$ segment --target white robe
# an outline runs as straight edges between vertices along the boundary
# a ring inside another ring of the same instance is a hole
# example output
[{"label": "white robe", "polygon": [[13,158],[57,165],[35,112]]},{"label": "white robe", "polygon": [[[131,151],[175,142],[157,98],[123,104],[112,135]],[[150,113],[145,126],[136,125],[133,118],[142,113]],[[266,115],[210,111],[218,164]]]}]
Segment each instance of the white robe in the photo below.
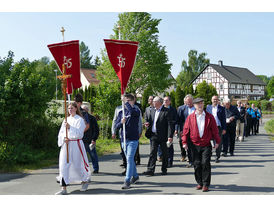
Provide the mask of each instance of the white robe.
[{"label": "white robe", "polygon": [[[60,186],[62,183],[62,177],[66,184],[83,182],[89,181],[91,174],[88,160],[85,148],[82,139],[84,132],[86,126],[83,118],[76,114],[74,117],[70,116],[67,119],[68,124],[70,125],[70,129],[68,129],[68,138],[71,140],[77,140],[75,141],[69,141],[68,147],[69,155],[69,163],[67,163],[67,153],[66,144],[64,141],[66,134],[66,129],[63,121],[62,125],[59,132],[58,139],[58,146],[61,147],[59,158],[59,177],[56,178],[60,181]],[[81,149],[80,152],[79,145]]]}]

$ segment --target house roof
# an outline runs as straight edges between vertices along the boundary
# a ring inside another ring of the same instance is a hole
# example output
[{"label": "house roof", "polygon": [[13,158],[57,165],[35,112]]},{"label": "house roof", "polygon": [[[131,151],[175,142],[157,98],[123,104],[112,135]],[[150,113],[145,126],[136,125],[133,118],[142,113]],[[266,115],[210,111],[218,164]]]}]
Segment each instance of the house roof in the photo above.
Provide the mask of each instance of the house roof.
[{"label": "house roof", "polygon": [[97,79],[96,78],[96,71],[95,69],[91,69],[81,68],[81,71],[86,78],[90,84],[95,84],[95,85],[99,84],[100,81]]},{"label": "house roof", "polygon": [[237,67],[231,66],[227,66],[223,65],[221,66],[218,64],[209,64],[193,79],[191,83],[193,83],[204,70],[209,66],[210,66],[223,76],[226,79],[231,83],[251,84],[262,85],[266,85],[263,81],[249,70],[246,68]]}]

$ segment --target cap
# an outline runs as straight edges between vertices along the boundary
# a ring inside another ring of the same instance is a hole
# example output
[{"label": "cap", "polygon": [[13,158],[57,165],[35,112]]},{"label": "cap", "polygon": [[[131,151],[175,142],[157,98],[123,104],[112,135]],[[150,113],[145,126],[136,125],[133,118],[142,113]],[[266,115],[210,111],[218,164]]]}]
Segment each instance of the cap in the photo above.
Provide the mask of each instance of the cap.
[{"label": "cap", "polygon": [[202,98],[198,98],[200,97],[197,98],[193,100],[193,104],[194,104],[204,101],[204,99]]}]

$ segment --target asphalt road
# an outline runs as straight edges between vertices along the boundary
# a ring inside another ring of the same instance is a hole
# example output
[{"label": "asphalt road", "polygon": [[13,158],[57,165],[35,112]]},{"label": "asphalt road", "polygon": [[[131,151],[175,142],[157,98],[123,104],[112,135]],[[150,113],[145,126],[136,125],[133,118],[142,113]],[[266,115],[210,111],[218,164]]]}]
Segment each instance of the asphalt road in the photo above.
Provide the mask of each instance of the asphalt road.
[{"label": "asphalt road", "polygon": [[[185,167],[187,163],[180,161],[178,140],[175,140],[175,147],[174,166],[168,169],[168,176],[161,176],[161,163],[157,162],[155,176],[147,177],[141,174],[146,170],[146,166],[148,161],[149,145],[140,145],[141,165],[136,168],[140,176],[140,182],[128,190],[121,190],[124,178],[120,173],[124,170],[119,166],[121,163],[121,156],[117,153],[103,156],[99,158],[99,163],[100,169],[99,174],[93,175],[87,192],[80,192],[81,185],[77,184],[71,185],[67,188],[69,195],[114,195],[118,194],[143,195],[236,195],[274,195],[274,142],[270,140],[261,125],[260,130],[260,134],[246,138],[244,142],[236,142],[235,151],[235,156],[221,157],[220,163],[211,162],[212,168],[212,177],[210,191],[206,193],[195,190],[196,183],[194,177],[194,169]],[[60,187],[55,178],[58,174],[58,166],[33,171],[29,173],[7,174],[0,174],[0,195],[52,195],[60,189]]]}]

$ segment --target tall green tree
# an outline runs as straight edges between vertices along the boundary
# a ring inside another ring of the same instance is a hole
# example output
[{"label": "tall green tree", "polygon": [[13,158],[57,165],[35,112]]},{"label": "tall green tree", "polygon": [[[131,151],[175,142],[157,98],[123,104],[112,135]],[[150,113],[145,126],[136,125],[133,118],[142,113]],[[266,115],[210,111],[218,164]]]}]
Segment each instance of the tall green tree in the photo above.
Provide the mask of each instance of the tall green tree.
[{"label": "tall green tree", "polygon": [[198,51],[194,50],[190,50],[188,54],[188,61],[184,60],[182,62],[181,68],[182,68],[181,72],[178,75],[176,79],[177,80],[177,84],[183,88],[186,86],[188,86],[193,79],[198,75],[201,70],[205,68],[205,66],[209,64],[210,62],[210,60],[206,58],[206,56],[207,54],[203,52],[203,53],[198,54]]},{"label": "tall green tree", "polygon": [[[112,39],[119,39],[119,31],[117,27],[119,24],[120,28],[120,39],[122,40],[139,41],[139,47],[134,68],[128,85],[127,92],[137,93],[137,91],[142,92],[147,88],[151,88],[151,93],[162,92],[170,85],[172,80],[168,78],[168,77],[171,72],[171,65],[168,61],[167,53],[164,46],[161,46],[158,37],[159,32],[158,27],[161,20],[159,19],[153,19],[149,13],[143,12],[127,12],[119,14],[118,18],[119,18],[113,29],[114,34],[109,37]],[[109,61],[105,51],[102,52],[102,63],[98,70],[98,75],[101,80],[102,81],[119,83],[118,79]]]},{"label": "tall green tree", "polygon": [[179,86],[176,88],[175,95],[175,104],[176,108],[184,104],[184,101],[185,93]]},{"label": "tall green tree", "polygon": [[81,40],[80,45],[80,62],[81,68],[94,68],[94,66],[91,61],[93,56],[91,55],[90,54],[90,50],[87,45],[83,42]]}]

